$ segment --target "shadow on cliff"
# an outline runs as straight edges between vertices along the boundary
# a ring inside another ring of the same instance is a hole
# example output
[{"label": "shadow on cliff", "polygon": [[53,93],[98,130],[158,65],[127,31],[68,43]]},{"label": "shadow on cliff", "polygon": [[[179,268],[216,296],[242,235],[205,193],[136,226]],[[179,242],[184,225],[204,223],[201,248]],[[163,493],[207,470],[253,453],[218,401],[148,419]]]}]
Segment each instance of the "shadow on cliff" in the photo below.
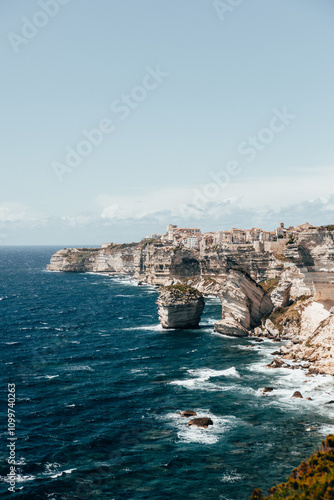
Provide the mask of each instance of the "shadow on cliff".
[{"label": "shadow on cliff", "polygon": [[198,260],[194,256],[192,252],[185,250],[181,249],[176,251],[172,259],[170,270],[170,274],[177,279],[181,279],[189,277],[200,276],[201,273],[200,268],[200,264]]},{"label": "shadow on cliff", "polygon": [[[298,248],[299,255],[300,255],[303,267],[312,268],[315,266],[315,262],[309,250],[303,246],[299,245]],[[313,269],[308,269],[311,270]]]}]

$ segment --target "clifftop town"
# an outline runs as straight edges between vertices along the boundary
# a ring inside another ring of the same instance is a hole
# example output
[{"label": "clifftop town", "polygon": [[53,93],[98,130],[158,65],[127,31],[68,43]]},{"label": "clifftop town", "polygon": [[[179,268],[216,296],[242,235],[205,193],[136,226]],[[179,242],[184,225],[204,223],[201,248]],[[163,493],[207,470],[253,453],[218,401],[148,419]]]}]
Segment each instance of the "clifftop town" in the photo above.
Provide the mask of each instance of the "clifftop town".
[{"label": "clifftop town", "polygon": [[229,230],[201,233],[200,228],[179,228],[175,225],[168,225],[166,234],[153,234],[146,237],[146,239],[158,239],[162,242],[168,242],[173,244],[174,246],[181,245],[187,248],[195,248],[203,250],[211,246],[225,246],[239,244],[253,244],[256,249],[263,250],[269,250],[276,247],[269,244],[281,240],[293,242],[295,238],[301,233],[306,231],[310,232],[319,230],[319,228],[307,223],[302,224],[295,227],[291,226],[286,229],[282,221],[279,227],[272,231],[265,231],[260,228],[244,229],[233,228]]}]

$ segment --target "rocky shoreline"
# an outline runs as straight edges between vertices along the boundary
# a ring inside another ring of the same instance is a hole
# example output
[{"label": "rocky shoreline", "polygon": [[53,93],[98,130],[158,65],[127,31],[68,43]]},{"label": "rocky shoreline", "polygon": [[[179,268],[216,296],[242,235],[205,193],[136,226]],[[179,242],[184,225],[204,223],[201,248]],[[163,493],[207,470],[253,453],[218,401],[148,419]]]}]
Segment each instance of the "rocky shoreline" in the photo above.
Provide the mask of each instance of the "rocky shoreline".
[{"label": "rocky shoreline", "polygon": [[[289,361],[295,366],[308,370],[309,375],[320,373],[334,375],[334,232],[324,231],[304,233],[292,244],[287,244],[283,253],[257,251],[253,248],[212,248],[202,252],[145,240],[137,244],[111,245],[101,248],[62,249],[52,256],[48,270],[67,272],[92,272],[110,274],[125,274],[141,282],[161,287],[158,303],[161,323],[164,328],[190,328],[198,326],[206,295],[213,295],[220,298],[222,305],[222,318],[214,326],[215,331],[224,335],[261,337],[288,342],[277,350],[271,368],[290,367]],[[190,288],[200,293],[195,300],[188,300],[191,294]],[[184,292],[175,297],[177,287]]]}]

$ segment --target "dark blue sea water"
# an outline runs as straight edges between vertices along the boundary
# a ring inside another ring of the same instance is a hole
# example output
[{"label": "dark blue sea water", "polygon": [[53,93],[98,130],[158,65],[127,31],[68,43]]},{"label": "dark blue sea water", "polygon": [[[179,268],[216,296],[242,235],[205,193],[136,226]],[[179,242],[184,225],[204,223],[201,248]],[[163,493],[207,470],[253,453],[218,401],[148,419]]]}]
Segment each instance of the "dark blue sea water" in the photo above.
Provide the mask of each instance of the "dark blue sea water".
[{"label": "dark blue sea water", "polygon": [[[270,342],[256,344],[253,340],[228,338],[213,333],[213,322],[220,317],[220,306],[216,299],[208,299],[200,330],[164,331],[159,328],[156,304],[157,290],[148,286],[138,286],[129,279],[87,274],[50,273],[44,270],[56,248],[1,248],[0,253],[1,393],[1,447],[0,452],[1,498],[65,500],[82,499],[120,500],[206,499],[247,499],[254,487],[266,488],[286,478],[293,468],[318,447],[322,438],[333,429],[333,409],[325,403],[333,398],[331,377],[307,377],[299,370],[270,370],[265,367],[278,345]],[[7,383],[16,385],[16,427],[15,456],[17,476],[16,493],[8,492],[9,457],[7,422]],[[193,409],[201,416],[210,416],[215,424],[207,430],[190,428],[177,411]],[[270,385],[276,389],[264,397],[260,389]],[[294,390],[301,390],[304,400],[291,399]],[[314,401],[305,401],[310,395]]]}]

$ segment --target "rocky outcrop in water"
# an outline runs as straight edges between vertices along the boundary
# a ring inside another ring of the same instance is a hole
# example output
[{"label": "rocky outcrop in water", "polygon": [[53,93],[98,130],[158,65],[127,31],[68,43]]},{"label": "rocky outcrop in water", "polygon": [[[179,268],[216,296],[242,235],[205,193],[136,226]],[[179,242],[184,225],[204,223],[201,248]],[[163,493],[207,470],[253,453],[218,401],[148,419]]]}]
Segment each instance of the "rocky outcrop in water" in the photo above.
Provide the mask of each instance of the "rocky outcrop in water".
[{"label": "rocky outcrop in water", "polygon": [[205,303],[202,294],[194,288],[186,285],[171,285],[161,289],[158,301],[157,300],[159,317],[160,322],[163,328],[182,329],[197,328],[199,324]]},{"label": "rocky outcrop in water", "polygon": [[195,426],[205,428],[205,429],[209,427],[207,426],[213,425],[213,421],[208,417],[203,417],[201,418],[197,418],[193,419],[188,422],[188,426]]},{"label": "rocky outcrop in water", "polygon": [[194,411],[190,410],[186,410],[179,413],[181,416],[182,417],[184,417],[197,416],[197,413]]}]

